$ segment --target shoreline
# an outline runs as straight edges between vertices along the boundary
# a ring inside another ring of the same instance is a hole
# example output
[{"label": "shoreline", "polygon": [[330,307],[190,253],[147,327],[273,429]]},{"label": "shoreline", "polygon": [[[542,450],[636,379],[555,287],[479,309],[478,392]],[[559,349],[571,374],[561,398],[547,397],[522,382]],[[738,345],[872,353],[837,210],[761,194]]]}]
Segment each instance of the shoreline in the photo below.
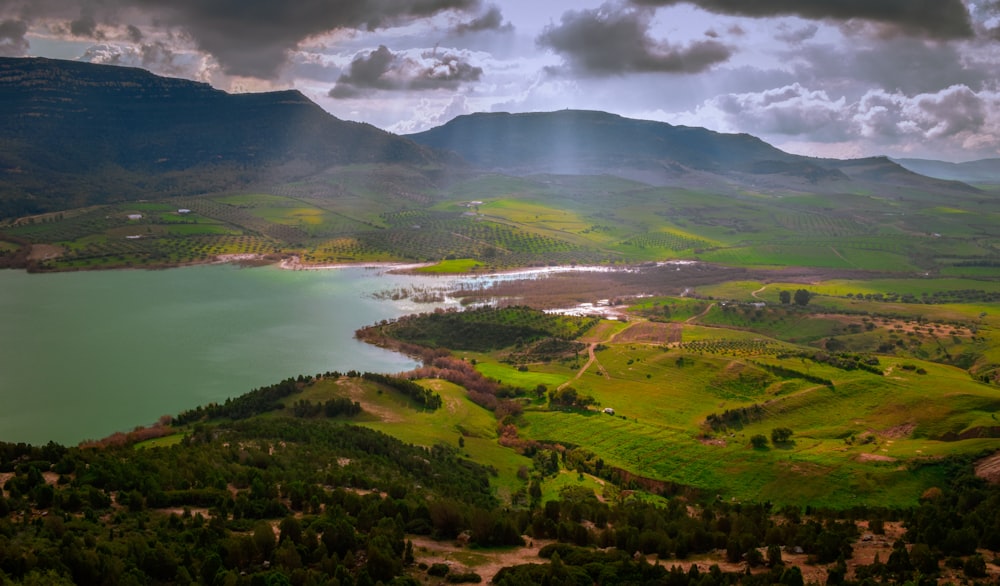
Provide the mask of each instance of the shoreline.
[{"label": "shoreline", "polygon": [[3,268],[21,269],[33,274],[50,274],[86,271],[121,270],[164,270],[175,268],[223,264],[232,264],[250,267],[263,266],[274,266],[282,270],[305,271],[314,271],[358,268],[424,276],[454,277],[477,279],[521,277],[527,279],[549,274],[578,272],[587,273],[633,272],[648,268],[669,265],[685,265],[700,264],[698,260],[673,260],[621,265],[555,265],[515,267],[486,272],[434,273],[417,273],[417,269],[434,266],[437,262],[370,261],[321,264],[304,264],[298,255],[275,258],[278,255],[254,253],[219,254],[214,257],[185,262],[150,265],[127,266],[123,265],[52,268],[40,270],[27,266],[15,266]]},{"label": "shoreline", "polygon": [[[283,270],[330,270],[354,268],[379,269],[400,270],[410,270],[433,265],[435,263],[401,263],[389,261],[381,261],[350,263],[322,264],[306,264],[301,262],[300,258],[296,254],[290,257],[281,259],[276,265]],[[233,262],[228,260],[224,262]],[[236,262],[240,262],[238,258]]]}]

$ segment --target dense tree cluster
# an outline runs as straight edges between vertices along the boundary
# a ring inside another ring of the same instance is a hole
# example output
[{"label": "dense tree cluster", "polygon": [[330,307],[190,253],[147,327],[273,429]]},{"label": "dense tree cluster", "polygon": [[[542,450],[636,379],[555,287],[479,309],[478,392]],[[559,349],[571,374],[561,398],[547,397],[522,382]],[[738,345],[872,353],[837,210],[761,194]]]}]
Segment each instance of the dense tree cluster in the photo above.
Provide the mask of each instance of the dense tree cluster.
[{"label": "dense tree cluster", "polygon": [[[325,583],[334,576],[343,584],[387,583],[402,573],[405,532],[453,537],[472,527],[474,542],[486,545],[518,543],[521,535],[491,495],[487,470],[442,447],[429,450],[404,444],[382,433],[321,420],[299,421],[289,418],[255,418],[222,425],[204,425],[180,446],[141,450],[130,447],[91,449],[0,444],[0,470],[14,474],[3,486],[6,496],[0,495],[0,579],[14,583],[161,584],[256,584],[256,580],[286,580],[298,584]],[[44,475],[58,474],[54,483]]]},{"label": "dense tree cluster", "polygon": [[316,417],[321,414],[326,417],[334,417],[343,416],[352,417],[358,415],[363,411],[359,402],[341,397],[337,397],[322,403],[313,403],[307,400],[301,400],[296,402],[293,406],[293,414],[297,417]]},{"label": "dense tree cluster", "polygon": [[401,341],[426,347],[487,351],[526,344],[547,338],[572,340],[598,322],[600,318],[588,318],[550,314],[526,307],[510,307],[499,309],[486,307],[467,311],[438,311],[403,317],[374,327],[383,334]]},{"label": "dense tree cluster", "polygon": [[706,424],[714,431],[718,431],[726,429],[741,429],[745,425],[762,419],[765,414],[763,407],[757,403],[749,406],[725,410],[722,414],[711,413],[706,418]]},{"label": "dense tree cluster", "polygon": [[275,384],[256,389],[235,398],[228,398],[223,404],[213,403],[180,413],[174,419],[174,423],[182,425],[205,419],[215,419],[224,417],[234,420],[250,418],[256,415],[283,408],[283,399],[300,390],[309,379],[299,375],[298,379],[289,378]]},{"label": "dense tree cluster", "polygon": [[375,373],[367,372],[361,375],[363,379],[383,385],[393,389],[406,395],[425,408],[431,410],[437,410],[442,404],[442,400],[439,394],[433,392],[408,379]]}]

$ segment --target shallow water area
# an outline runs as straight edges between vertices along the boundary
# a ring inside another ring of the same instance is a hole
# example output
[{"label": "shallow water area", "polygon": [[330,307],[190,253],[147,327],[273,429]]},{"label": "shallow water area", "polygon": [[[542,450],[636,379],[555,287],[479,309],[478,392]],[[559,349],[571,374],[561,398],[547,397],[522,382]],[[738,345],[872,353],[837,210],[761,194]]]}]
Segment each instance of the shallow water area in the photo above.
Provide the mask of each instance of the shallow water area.
[{"label": "shallow water area", "polygon": [[385,269],[356,267],[321,271],[289,271],[274,267],[243,269],[228,264],[153,271],[128,270],[30,275],[20,271],[0,271],[0,318],[3,324],[0,340],[0,441],[42,443],[50,440],[70,444],[127,430],[198,405],[225,399],[291,376],[338,370],[397,372],[415,367],[415,362],[404,356],[356,341],[354,330],[381,320],[440,307],[459,307],[454,299],[423,305],[408,299],[375,299],[377,291],[395,288],[452,286],[458,279],[392,274]]}]

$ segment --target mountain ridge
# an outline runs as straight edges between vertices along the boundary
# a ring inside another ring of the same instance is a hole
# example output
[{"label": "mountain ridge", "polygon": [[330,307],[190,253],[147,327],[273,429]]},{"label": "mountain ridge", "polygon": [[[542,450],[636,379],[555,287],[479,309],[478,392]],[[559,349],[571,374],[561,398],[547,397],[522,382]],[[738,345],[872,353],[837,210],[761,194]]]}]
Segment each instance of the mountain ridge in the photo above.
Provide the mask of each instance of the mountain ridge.
[{"label": "mountain ridge", "polygon": [[1000,158],[983,159],[958,163],[927,159],[906,158],[894,159],[900,165],[916,173],[940,179],[985,184],[1000,185]]},{"label": "mountain ridge", "polygon": [[57,209],[65,198],[71,207],[118,199],[137,199],[150,192],[156,196],[185,194],[245,186],[263,179],[290,179],[310,175],[336,165],[390,162],[421,166],[445,164],[440,154],[364,123],[339,120],[296,90],[251,94],[228,94],[199,82],[157,76],[141,69],[97,65],[58,60],[0,58],[0,217]]},{"label": "mountain ridge", "polygon": [[674,186],[735,195],[749,192],[834,194],[877,190],[889,196],[904,196],[909,191],[975,194],[977,189],[959,182],[923,177],[886,158],[850,160],[820,159],[787,153],[750,134],[721,134],[711,130],[629,118],[601,111],[569,110],[517,114],[487,113],[464,115],[422,133],[398,136],[364,123],[340,120],[296,90],[231,95],[201,82],[158,76],[142,69],[39,58],[0,58],[0,219],[111,202],[252,188],[256,185],[286,183],[318,175],[341,166],[363,164],[399,164],[428,175],[444,169],[454,175],[495,171],[516,176],[538,174],[613,175],[657,186]]},{"label": "mountain ridge", "polygon": [[720,133],[699,127],[677,126],[662,122],[633,119],[605,112],[585,110],[562,110],[553,112],[507,113],[485,113],[460,116],[439,127],[405,136],[421,144],[455,153],[471,163],[497,172],[524,175],[543,173],[579,174],[584,167],[588,174],[610,174],[660,185],[705,186],[725,190],[731,189],[734,181],[751,188],[782,191],[810,190],[833,193],[849,189],[851,184],[889,181],[891,185],[975,192],[970,186],[920,176],[883,157],[850,160],[824,159],[787,153],[753,135]]}]

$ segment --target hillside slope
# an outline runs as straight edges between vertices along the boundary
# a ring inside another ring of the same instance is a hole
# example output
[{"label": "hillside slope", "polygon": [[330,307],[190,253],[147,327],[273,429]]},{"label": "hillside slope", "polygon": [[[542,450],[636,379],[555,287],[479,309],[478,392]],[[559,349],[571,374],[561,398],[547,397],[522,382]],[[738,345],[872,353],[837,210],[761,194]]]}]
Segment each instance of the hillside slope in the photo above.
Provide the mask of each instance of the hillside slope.
[{"label": "hillside slope", "polygon": [[0,59],[0,218],[104,202],[224,189],[245,185],[259,179],[282,179],[306,176],[336,165],[363,163],[440,164],[440,157],[428,149],[366,124],[342,121],[332,116],[297,91],[231,95],[201,83],[162,77],[137,69],[43,59]]},{"label": "hillside slope", "polygon": [[1000,185],[1000,159],[985,159],[960,163],[955,163],[933,160],[908,158],[895,160],[898,164],[914,172],[941,179],[959,181],[970,183]]},{"label": "hillside slope", "polygon": [[460,116],[440,127],[407,136],[416,142],[438,149],[453,151],[471,163],[493,171],[518,175],[542,173],[569,174],[608,174],[657,185],[707,188],[719,193],[742,189],[780,192],[801,191],[836,193],[866,190],[875,184],[884,188],[904,187],[927,191],[968,193],[976,190],[967,185],[928,178],[909,171],[884,157],[851,161],[814,158],[786,153],[751,135],[718,133],[703,128],[676,126],[661,122],[631,119],[603,112],[564,110],[555,112],[514,114],[504,113],[484,113]]}]

